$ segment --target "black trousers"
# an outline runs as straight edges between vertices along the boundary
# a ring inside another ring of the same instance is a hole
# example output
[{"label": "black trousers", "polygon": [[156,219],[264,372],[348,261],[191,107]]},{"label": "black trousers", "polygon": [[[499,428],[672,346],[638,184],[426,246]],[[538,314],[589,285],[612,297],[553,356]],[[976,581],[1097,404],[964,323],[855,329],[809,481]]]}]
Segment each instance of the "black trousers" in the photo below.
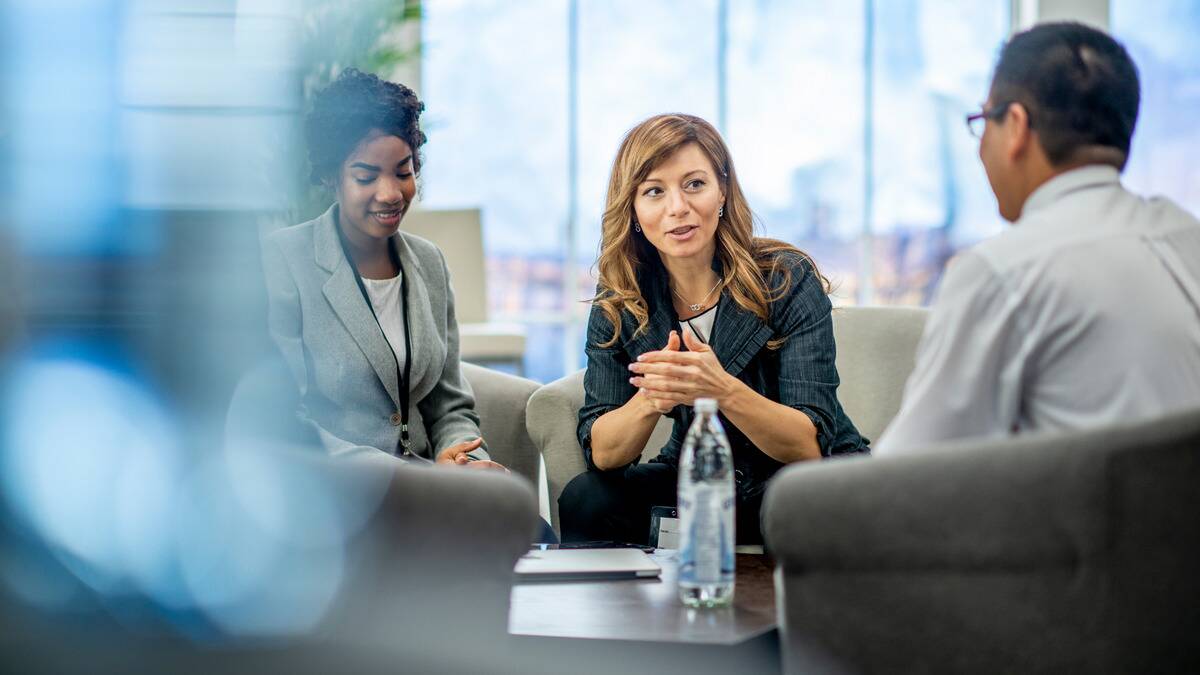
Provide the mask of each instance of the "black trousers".
[{"label": "black trousers", "polygon": [[[622,470],[584,472],[568,483],[558,501],[563,543],[586,541],[612,541],[647,544],[650,532],[650,511],[653,506],[677,506],[677,473],[676,467],[659,463],[632,465]],[[748,500],[737,499],[735,508],[736,540],[738,544],[762,544],[760,518],[762,493]]]}]

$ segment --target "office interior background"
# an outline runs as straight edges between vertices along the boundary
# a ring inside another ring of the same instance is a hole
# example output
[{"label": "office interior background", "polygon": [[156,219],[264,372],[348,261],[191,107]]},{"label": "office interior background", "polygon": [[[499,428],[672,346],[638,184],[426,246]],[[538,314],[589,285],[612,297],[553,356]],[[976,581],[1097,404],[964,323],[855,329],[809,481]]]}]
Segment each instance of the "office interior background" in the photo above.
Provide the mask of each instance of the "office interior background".
[{"label": "office interior background", "polygon": [[950,255],[1004,228],[963,120],[986,97],[990,69],[1007,34],[1041,19],[1073,17],[1104,25],[1129,47],[1142,76],[1142,108],[1125,182],[1139,192],[1164,194],[1200,213],[1200,1],[1194,0],[542,0],[10,0],[0,11],[0,88],[0,349],[0,451],[7,535],[51,542],[53,550],[2,559],[0,581],[27,600],[54,609],[72,597],[42,573],[37,554],[59,561],[78,582],[102,593],[143,592],[166,607],[199,607],[227,630],[284,631],[305,625],[323,606],[274,608],[267,601],[248,614],[222,614],[229,598],[284,575],[298,583],[324,572],[288,569],[286,552],[247,534],[196,527],[196,495],[255,491],[264,474],[244,471],[233,484],[218,464],[224,414],[238,376],[267,352],[258,234],[313,210],[298,131],[307,95],[341,67],[355,64],[414,86],[427,104],[421,208],[481,210],[490,319],[520,324],[527,334],[523,373],[545,383],[583,366],[582,330],[594,288],[599,219],[609,166],[623,132],[650,113],[684,111],[711,119],[726,136],[763,234],[787,240],[810,252],[835,283],[834,304],[928,304]]},{"label": "office interior background", "polygon": [[[853,2],[703,0],[699,2],[582,1],[539,0],[521,3],[427,0],[423,5],[420,91],[427,102],[429,139],[422,197],[426,208],[481,207],[485,232],[489,309],[492,317],[527,326],[526,374],[545,382],[581,367],[588,298],[594,293],[600,219],[611,161],[624,132],[644,117],[669,110],[697,114],[715,123],[727,140],[762,234],[790,241],[810,253],[835,284],[834,304],[929,304],[949,256],[1003,228],[977,154],[978,141],[966,132],[962,117],[980,108],[1000,45],[1014,27],[1031,21],[1030,7],[1004,0],[897,0]],[[1126,182],[1139,191],[1168,195],[1194,211],[1200,208],[1200,126],[1196,122],[1200,101],[1200,3],[1186,0],[1115,0],[1063,8],[1104,17],[1141,67],[1144,102]]]}]

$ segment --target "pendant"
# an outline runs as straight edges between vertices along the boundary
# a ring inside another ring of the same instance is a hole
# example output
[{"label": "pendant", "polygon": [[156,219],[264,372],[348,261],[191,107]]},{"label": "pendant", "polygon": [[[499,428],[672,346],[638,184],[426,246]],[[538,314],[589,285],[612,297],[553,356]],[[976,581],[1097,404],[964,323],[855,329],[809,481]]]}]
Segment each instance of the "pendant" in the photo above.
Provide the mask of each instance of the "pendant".
[{"label": "pendant", "polygon": [[692,311],[700,311],[704,305],[700,304],[691,304],[693,305],[689,305],[689,309]]}]

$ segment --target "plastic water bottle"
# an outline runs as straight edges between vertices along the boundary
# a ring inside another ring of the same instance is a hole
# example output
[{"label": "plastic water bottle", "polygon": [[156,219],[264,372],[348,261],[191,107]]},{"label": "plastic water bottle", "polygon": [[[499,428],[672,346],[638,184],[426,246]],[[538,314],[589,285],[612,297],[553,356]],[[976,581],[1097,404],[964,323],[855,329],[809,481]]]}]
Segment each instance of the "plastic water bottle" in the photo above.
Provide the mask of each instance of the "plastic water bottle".
[{"label": "plastic water bottle", "polygon": [[729,442],[717,415],[717,404],[715,399],[697,399],[694,406],[695,418],[686,436],[679,461],[678,484],[678,509],[681,531],[678,584],[681,601],[690,607],[715,607],[729,605],[733,600],[735,567],[734,470]]}]

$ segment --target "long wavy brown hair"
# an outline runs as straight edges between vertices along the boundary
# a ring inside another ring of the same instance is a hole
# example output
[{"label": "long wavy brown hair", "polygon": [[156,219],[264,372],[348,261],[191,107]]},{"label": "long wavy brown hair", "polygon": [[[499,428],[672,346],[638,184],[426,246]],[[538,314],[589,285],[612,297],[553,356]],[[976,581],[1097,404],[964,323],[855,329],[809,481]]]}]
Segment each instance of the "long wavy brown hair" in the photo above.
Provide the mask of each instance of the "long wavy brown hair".
[{"label": "long wavy brown hair", "polygon": [[[709,159],[725,193],[724,211],[716,228],[716,255],[724,270],[720,292],[726,292],[742,308],[767,321],[769,304],[787,293],[792,285],[791,266],[783,261],[791,254],[806,260],[828,294],[829,283],[806,253],[786,242],[754,236],[754,216],[740,187],[728,149],[717,130],[700,117],[683,114],[664,114],[648,118],[629,131],[623,139],[612,167],[603,217],[601,245],[597,264],[599,281],[598,294],[592,299],[614,326],[613,337],[599,346],[610,347],[618,341],[621,331],[621,312],[629,312],[637,321],[636,336],[647,330],[649,318],[648,305],[638,282],[639,273],[662,264],[656,250],[643,235],[633,229],[635,196],[638,185],[653,171],[684,145],[694,142]],[[782,338],[768,341],[768,348],[776,349],[784,342]]]}]

